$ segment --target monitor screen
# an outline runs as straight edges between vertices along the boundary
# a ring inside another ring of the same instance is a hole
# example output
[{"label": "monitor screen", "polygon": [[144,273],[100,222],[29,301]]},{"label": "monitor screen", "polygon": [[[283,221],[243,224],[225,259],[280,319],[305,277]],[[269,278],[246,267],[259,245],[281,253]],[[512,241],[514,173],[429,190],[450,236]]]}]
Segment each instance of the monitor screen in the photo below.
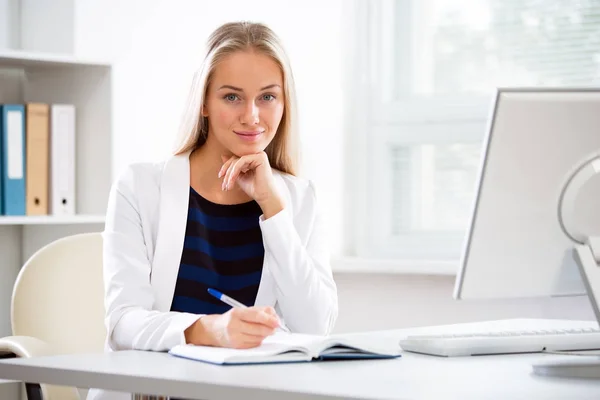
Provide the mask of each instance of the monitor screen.
[{"label": "monitor screen", "polygon": [[[561,191],[574,171],[584,163],[600,153],[600,89],[513,89],[497,89],[484,142],[477,186],[470,222],[465,239],[454,294],[455,299],[484,298],[547,297],[586,294],[573,253],[574,242],[563,230],[558,216]],[[590,235],[600,235],[600,175],[582,190],[575,203],[575,219],[579,230]]]}]

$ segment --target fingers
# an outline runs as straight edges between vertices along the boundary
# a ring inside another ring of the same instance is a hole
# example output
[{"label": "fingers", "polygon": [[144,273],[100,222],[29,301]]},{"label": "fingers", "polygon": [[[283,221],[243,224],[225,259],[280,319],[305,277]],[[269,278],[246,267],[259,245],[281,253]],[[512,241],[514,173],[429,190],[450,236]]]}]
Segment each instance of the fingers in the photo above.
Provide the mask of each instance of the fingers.
[{"label": "fingers", "polygon": [[263,310],[267,313],[276,317],[278,317],[278,316],[274,308],[272,307],[264,307]]},{"label": "fingers", "polygon": [[[250,348],[254,347],[259,346],[268,335],[255,335],[249,334],[241,330],[243,325],[238,325],[236,329],[232,329],[233,332],[229,333],[226,341],[221,342],[221,347],[238,348]],[[240,324],[243,322],[239,320]]]},{"label": "fingers", "polygon": [[233,308],[223,314],[205,316],[202,318],[205,335],[210,335],[210,340],[203,340],[202,342],[209,345],[232,348],[250,348],[258,346],[262,343],[265,338],[273,334],[279,326],[279,320],[273,307],[254,307],[245,308]]},{"label": "fingers", "polygon": [[233,187],[235,180],[239,174],[239,170],[243,165],[246,161],[242,158],[240,158],[231,163],[230,164],[225,174],[225,177],[223,182],[223,186],[224,190],[228,190]]},{"label": "fingers", "polygon": [[233,156],[229,158],[225,156],[220,156],[224,163],[218,173],[218,178],[224,177],[222,184],[222,190],[228,190],[231,188],[234,181],[231,180],[231,175],[233,171],[232,166],[240,160],[240,158]]},{"label": "fingers", "polygon": [[244,310],[244,312],[239,316],[242,321],[265,325],[268,327],[275,329],[280,326],[279,319],[274,311],[267,311],[270,307],[252,307]]},{"label": "fingers", "polygon": [[[232,188],[241,173],[245,173],[256,168],[261,165],[264,161],[265,156],[259,153],[260,154],[253,154],[244,156],[240,158],[232,157],[224,163],[219,172],[219,177],[224,176],[222,186],[222,190],[228,190]],[[226,158],[222,156],[224,161]]]},{"label": "fingers", "polygon": [[221,157],[224,163],[223,164],[218,174],[218,178],[220,178],[225,175],[226,171],[228,170],[230,165],[238,158],[234,156],[229,158],[222,156]]},{"label": "fingers", "polygon": [[239,349],[247,349],[259,346],[263,343],[264,337],[252,336],[244,334],[240,334],[236,339],[238,339],[230,346]]},{"label": "fingers", "polygon": [[257,338],[262,339],[275,333],[275,328],[262,324],[243,321],[240,321],[240,332],[246,335]]},{"label": "fingers", "polygon": [[260,345],[265,338],[273,334],[278,326],[278,320],[272,307],[251,307],[246,309],[237,308],[231,310],[231,322],[229,326],[229,340],[228,347],[237,348],[252,348]]}]

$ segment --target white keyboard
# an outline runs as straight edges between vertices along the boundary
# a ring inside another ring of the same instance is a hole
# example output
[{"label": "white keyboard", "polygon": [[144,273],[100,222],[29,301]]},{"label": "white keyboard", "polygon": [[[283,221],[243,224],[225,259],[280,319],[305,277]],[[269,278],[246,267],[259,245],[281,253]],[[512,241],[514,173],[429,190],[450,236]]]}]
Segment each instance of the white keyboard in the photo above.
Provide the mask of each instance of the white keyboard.
[{"label": "white keyboard", "polygon": [[429,335],[409,336],[401,340],[400,344],[403,350],[418,353],[449,357],[462,356],[519,353],[533,353],[547,351],[571,351],[594,350],[600,349],[600,329],[588,328],[584,329],[566,329],[544,330],[513,331],[435,335]]}]

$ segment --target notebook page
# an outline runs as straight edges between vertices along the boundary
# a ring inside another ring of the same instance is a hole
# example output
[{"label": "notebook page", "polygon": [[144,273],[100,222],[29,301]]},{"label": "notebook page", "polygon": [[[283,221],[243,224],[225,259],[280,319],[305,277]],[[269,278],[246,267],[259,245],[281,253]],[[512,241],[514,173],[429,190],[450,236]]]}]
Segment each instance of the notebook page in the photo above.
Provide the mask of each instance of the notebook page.
[{"label": "notebook page", "polygon": [[[330,337],[329,345],[335,345],[330,351],[324,348],[322,350],[323,354],[331,354],[348,352],[349,353],[359,351],[370,353],[393,356],[401,354],[401,348],[397,340],[385,340],[381,337],[364,335],[358,336],[352,336],[346,337],[342,335],[336,335]],[[345,350],[340,347],[345,347],[350,348]]]},{"label": "notebook page", "polygon": [[278,332],[262,340],[263,345],[268,344],[272,344],[283,345],[295,348],[302,348],[308,350],[317,348],[328,339],[327,336],[312,335],[295,333]]},{"label": "notebook page", "polygon": [[276,359],[276,356],[289,350],[289,346],[273,343],[264,343],[258,347],[247,349],[237,349],[217,347],[192,345],[182,345],[176,346],[170,350],[170,354],[186,358],[210,362],[219,364],[229,362],[250,362],[259,360]]}]

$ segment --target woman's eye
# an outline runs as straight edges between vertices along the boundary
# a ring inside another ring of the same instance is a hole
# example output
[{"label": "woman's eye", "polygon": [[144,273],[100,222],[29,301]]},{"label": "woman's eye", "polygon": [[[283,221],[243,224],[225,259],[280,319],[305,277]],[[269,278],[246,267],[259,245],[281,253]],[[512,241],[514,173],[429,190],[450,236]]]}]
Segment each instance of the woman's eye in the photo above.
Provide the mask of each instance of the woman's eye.
[{"label": "woman's eye", "polygon": [[233,102],[237,100],[238,98],[238,96],[234,94],[229,94],[225,96],[225,99],[228,101]]},{"label": "woman's eye", "polygon": [[268,101],[273,101],[275,98],[276,97],[270,94],[267,94],[263,96],[263,100]]}]

